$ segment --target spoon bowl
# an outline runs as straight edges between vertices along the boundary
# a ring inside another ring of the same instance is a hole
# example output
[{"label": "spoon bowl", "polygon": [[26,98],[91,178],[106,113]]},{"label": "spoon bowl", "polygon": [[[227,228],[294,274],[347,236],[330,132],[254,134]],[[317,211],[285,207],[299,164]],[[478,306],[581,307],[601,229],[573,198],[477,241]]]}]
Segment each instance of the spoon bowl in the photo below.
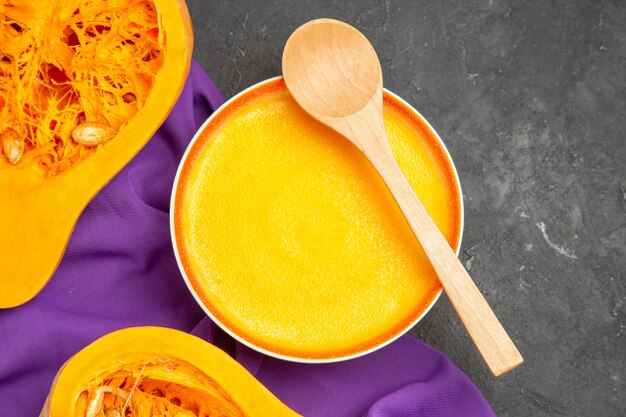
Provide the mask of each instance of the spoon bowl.
[{"label": "spoon bowl", "polygon": [[[347,116],[357,112],[370,102],[373,97],[379,98],[382,104],[382,70],[374,48],[365,36],[347,24],[329,19],[321,19],[307,23],[296,30],[291,36],[284,50],[283,63],[298,63],[298,65],[283,65],[283,74],[292,94],[298,103],[317,118],[324,117],[332,118]],[[308,85],[290,81],[307,79],[317,88],[313,89]],[[341,72],[334,71],[339,67],[343,68]],[[353,55],[355,59],[345,59]],[[339,38],[343,42],[335,42]]]}]

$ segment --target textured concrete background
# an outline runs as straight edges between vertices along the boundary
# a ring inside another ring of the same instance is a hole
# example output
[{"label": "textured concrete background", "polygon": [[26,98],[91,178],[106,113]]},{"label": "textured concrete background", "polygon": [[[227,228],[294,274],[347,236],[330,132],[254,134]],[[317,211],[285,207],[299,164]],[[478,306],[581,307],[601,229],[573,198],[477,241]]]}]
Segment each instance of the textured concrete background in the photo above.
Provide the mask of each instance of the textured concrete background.
[{"label": "textured concrete background", "polygon": [[462,259],[526,357],[526,364],[508,375],[494,380],[470,342],[445,296],[411,333],[447,354],[474,380],[500,416],[626,416],[626,1],[418,1],[408,0],[370,1],[221,1],[187,0],[196,30],[195,57],[213,77],[227,98],[256,82],[280,74],[281,51],[289,34],[299,25],[315,17],[335,17],[350,23],[366,33],[380,55],[386,86],[406,99],[431,121],[449,148],[458,168],[465,196],[466,220]]}]

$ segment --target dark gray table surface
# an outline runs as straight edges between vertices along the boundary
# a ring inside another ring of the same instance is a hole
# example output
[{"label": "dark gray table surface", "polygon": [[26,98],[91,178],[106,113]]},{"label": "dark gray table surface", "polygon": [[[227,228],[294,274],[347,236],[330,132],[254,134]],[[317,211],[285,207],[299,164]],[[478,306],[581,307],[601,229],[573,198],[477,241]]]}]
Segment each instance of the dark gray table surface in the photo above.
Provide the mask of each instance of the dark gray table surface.
[{"label": "dark gray table surface", "polygon": [[432,123],[450,150],[460,175],[465,201],[465,230],[461,258],[522,351],[527,363],[497,380],[490,375],[445,296],[410,333],[449,355],[480,388],[499,416],[626,416],[626,100],[626,1],[423,1],[401,0],[377,1],[221,1],[187,0],[195,30],[195,58],[203,65],[227,98],[256,82],[281,73],[281,53],[288,35],[301,24],[315,17],[334,17],[355,25],[371,40],[381,59],[386,87],[404,97]]}]

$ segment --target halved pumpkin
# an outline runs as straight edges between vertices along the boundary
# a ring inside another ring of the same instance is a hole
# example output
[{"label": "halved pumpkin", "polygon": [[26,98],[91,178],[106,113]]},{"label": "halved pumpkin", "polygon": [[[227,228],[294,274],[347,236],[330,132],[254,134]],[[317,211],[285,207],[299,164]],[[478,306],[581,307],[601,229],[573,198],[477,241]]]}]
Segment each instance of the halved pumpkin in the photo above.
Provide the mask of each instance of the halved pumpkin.
[{"label": "halved pumpkin", "polygon": [[191,22],[184,0],[6,0],[0,7],[0,308],[14,307],[31,299],[43,288],[57,267],[78,217],[90,200],[145,144],[165,119],[182,91],[190,66],[193,43]]},{"label": "halved pumpkin", "polygon": [[298,417],[296,413],[281,402],[236,361],[216,347],[196,337],[176,330],[159,327],[137,327],[120,330],[102,337],[73,356],[59,371],[53,383],[40,417],[146,417],[150,416],[207,417],[213,416],[232,417]]}]

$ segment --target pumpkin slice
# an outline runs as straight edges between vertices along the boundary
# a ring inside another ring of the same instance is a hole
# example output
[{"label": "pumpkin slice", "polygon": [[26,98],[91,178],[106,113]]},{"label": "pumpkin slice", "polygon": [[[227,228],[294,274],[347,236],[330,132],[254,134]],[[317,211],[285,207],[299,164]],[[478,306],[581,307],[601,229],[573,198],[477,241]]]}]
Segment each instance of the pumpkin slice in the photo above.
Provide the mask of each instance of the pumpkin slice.
[{"label": "pumpkin slice", "polygon": [[78,216],[93,197],[142,147],[166,118],[183,88],[190,66],[193,41],[191,23],[185,3],[181,0],[6,0],[0,6],[0,253],[0,308],[14,307],[28,301],[40,291],[56,269]]},{"label": "pumpkin slice", "polygon": [[238,363],[221,350],[198,338],[176,330],[159,327],[137,327],[120,330],[102,337],[73,356],[59,371],[53,383],[40,417],[147,417],[151,416],[170,417],[213,417],[268,417],[298,417],[296,413],[283,404]]}]

